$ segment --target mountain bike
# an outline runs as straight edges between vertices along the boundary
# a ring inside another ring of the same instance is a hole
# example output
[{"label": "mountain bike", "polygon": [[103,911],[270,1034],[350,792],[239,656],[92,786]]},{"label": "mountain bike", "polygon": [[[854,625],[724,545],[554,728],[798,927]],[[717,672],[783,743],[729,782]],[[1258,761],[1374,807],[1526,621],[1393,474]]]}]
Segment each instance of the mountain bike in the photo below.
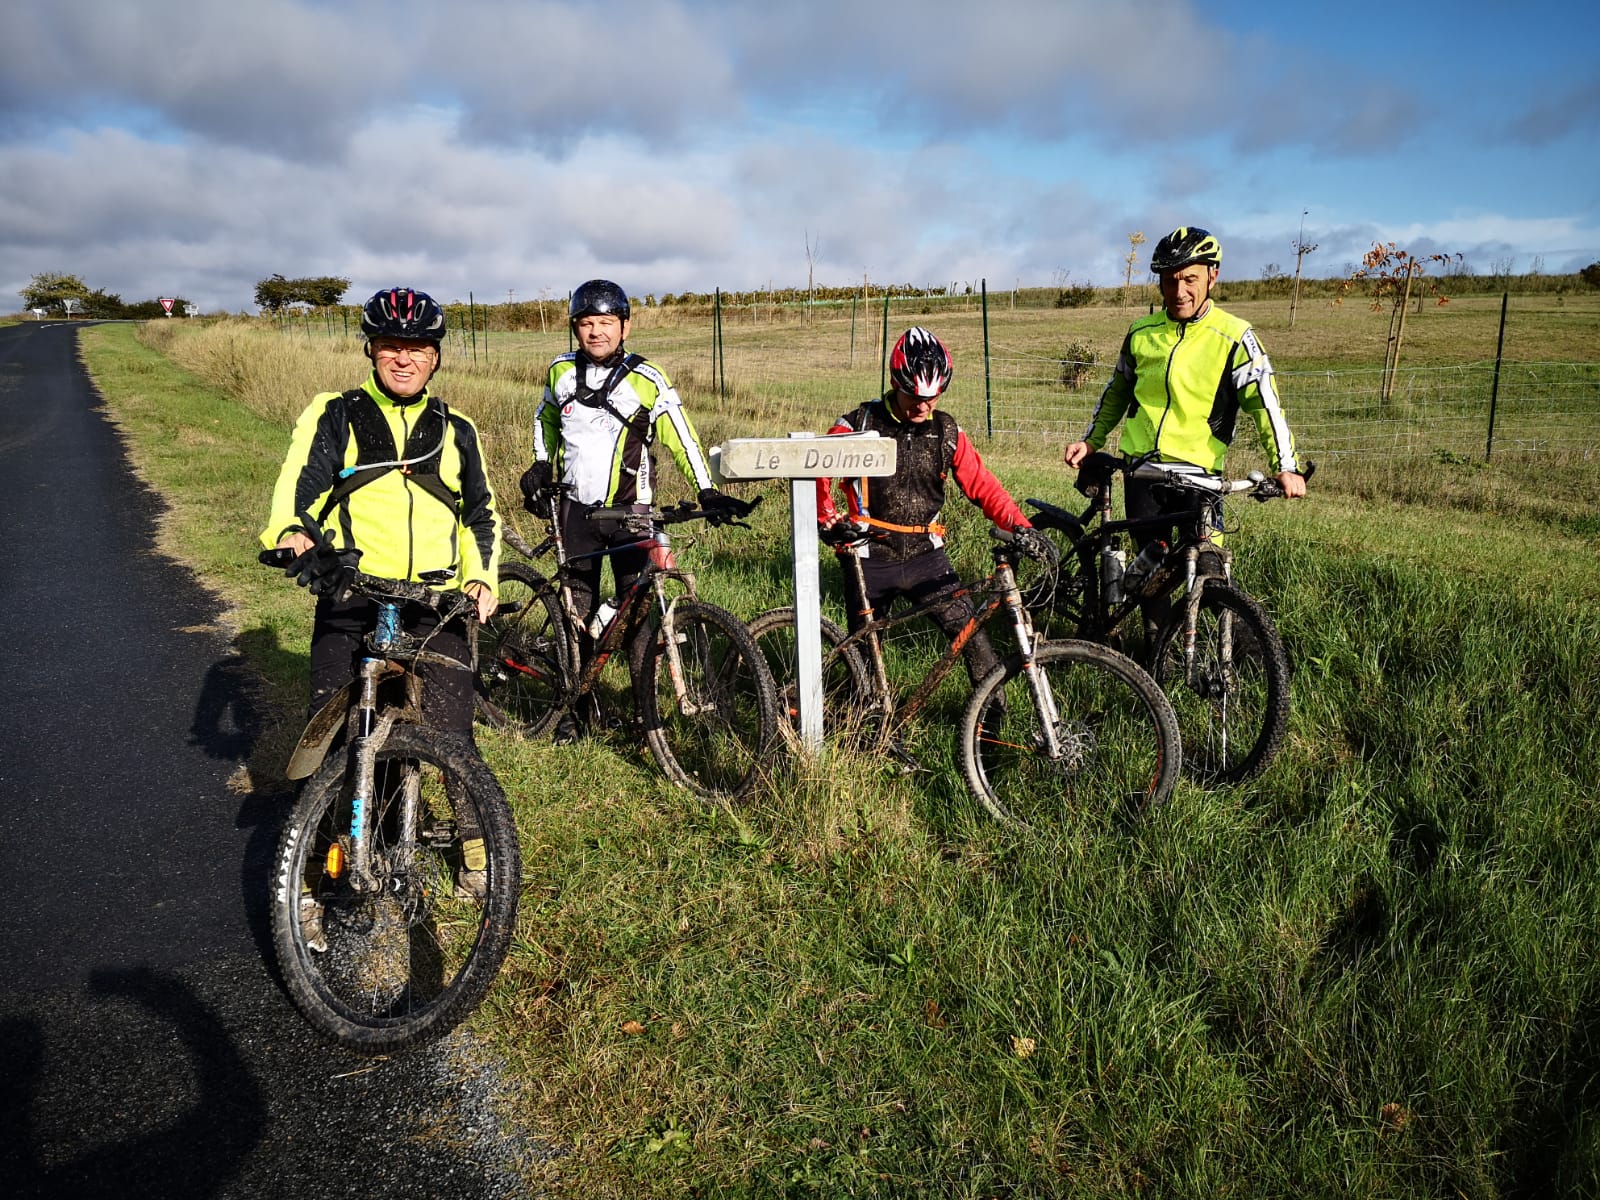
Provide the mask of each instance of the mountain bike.
[{"label": "mountain bike", "polygon": [[[471,669],[429,649],[430,637],[406,632],[401,609],[417,605],[438,615],[434,630],[461,615],[475,625],[476,603],[461,593],[351,572],[347,589],[374,602],[357,675],[314,714],[289,761],[287,777],[305,781],[279,840],[272,877],[271,920],[276,958],[292,1002],[312,1027],[343,1047],[367,1055],[386,1054],[442,1038],[470,1014],[487,993],[509,948],[520,896],[520,854],[513,816],[500,785],[469,739],[423,725],[421,664]],[[294,552],[272,549],[259,555],[263,565],[286,567]]]},{"label": "mountain bike", "polygon": [[[1188,464],[1130,460],[1096,452],[1082,464],[1076,487],[1090,500],[1081,515],[1030,497],[1031,523],[1061,544],[1059,565],[1025,582],[1024,600],[1033,611],[1060,618],[1075,636],[1113,645],[1132,640],[1129,617],[1143,605],[1169,603],[1170,611],[1145,644],[1145,663],[1172,702],[1182,734],[1187,773],[1205,784],[1238,784],[1258,776],[1274,759],[1287,729],[1291,668],[1282,641],[1264,607],[1232,580],[1232,552],[1221,541],[1227,499],[1244,494],[1261,501],[1283,496],[1279,482],[1254,471],[1245,479],[1227,479]],[[1112,482],[1117,474],[1157,483],[1193,499],[1191,511],[1136,519],[1112,519]],[[1134,532],[1177,529],[1173,545],[1154,540],[1129,566],[1123,540]]]},{"label": "mountain bike", "polygon": [[[822,621],[824,734],[853,739],[860,750],[900,752],[898,735],[924,707],[955,666],[973,633],[1005,613],[1018,649],[974,685],[956,730],[965,783],[987,812],[999,820],[1033,824],[1053,819],[1061,809],[1126,804],[1138,811],[1155,807],[1171,796],[1182,758],[1176,720],[1165,694],[1135,662],[1110,647],[1079,640],[1047,642],[1036,634],[1015,582],[1015,565],[1023,553],[1013,533],[993,528],[993,574],[892,614],[865,611],[863,627],[849,634],[825,617]],[[901,697],[889,679],[884,642],[896,630],[965,595],[974,602],[974,615],[908,695]],[[779,607],[753,619],[750,629],[773,671],[786,712],[794,721],[797,708],[795,609]],[[859,552],[872,538],[861,533],[839,544],[842,568],[854,571],[861,596]]]},{"label": "mountain bike", "polygon": [[[501,610],[478,632],[483,714],[492,723],[534,736],[546,734],[568,715],[594,728],[609,723],[598,685],[607,662],[621,650],[629,663],[636,730],[669,780],[701,796],[718,800],[741,799],[755,786],[767,752],[778,735],[780,718],[773,680],[743,621],[697,596],[693,574],[678,567],[665,527],[697,520],[748,527],[744,522],[684,502],[674,507],[595,508],[587,514],[591,520],[619,520],[636,540],[568,559],[559,519],[550,520],[550,534],[536,547],[509,533],[505,538],[527,561],[502,561],[500,577]],[[575,607],[567,580],[568,564],[641,547],[650,554],[644,570],[624,593],[604,603],[587,625]],[[554,581],[532,564],[546,553],[554,553]],[[585,628],[593,639],[593,654],[583,654]]]}]

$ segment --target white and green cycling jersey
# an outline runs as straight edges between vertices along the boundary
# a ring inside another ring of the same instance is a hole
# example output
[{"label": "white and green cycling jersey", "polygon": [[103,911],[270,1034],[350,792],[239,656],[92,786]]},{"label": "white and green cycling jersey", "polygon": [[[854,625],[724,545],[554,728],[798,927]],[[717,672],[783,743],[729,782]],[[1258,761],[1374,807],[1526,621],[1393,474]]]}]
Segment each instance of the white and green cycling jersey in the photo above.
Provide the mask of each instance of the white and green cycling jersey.
[{"label": "white and green cycling jersey", "polygon": [[655,487],[652,448],[657,439],[665,445],[696,492],[714,486],[706,456],[676,390],[662,370],[636,354],[621,355],[609,365],[596,364],[576,351],[556,358],[550,365],[546,385],[534,419],[534,460],[551,462],[554,477],[570,486],[570,497],[583,505],[649,504],[654,502]]}]

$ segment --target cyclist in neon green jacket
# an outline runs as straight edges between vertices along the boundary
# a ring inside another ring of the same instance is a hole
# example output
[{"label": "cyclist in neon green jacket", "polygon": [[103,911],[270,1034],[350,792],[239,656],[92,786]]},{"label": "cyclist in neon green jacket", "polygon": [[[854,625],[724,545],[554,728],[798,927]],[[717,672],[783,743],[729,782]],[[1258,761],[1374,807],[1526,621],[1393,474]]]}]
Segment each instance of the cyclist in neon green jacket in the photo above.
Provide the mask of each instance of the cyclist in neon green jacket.
[{"label": "cyclist in neon green jacket", "polygon": [[[1188,463],[1220,473],[1241,412],[1255,423],[1266,457],[1287,499],[1305,497],[1306,486],[1295,444],[1278,399],[1271,362],[1250,324],[1218,307],[1211,298],[1223,255],[1219,240],[1203,228],[1181,226],[1158,241],[1149,268],[1159,276],[1164,310],[1131,323],[1113,371],[1082,438],[1067,444],[1063,457],[1067,465],[1077,468],[1093,452],[1102,448],[1116,426],[1126,418],[1119,449],[1126,458],[1154,455],[1159,461]],[[1129,477],[1124,495],[1127,517],[1138,519],[1193,510],[1193,499],[1171,489]],[[1166,600],[1144,605],[1147,634],[1165,618]],[[1162,529],[1151,529],[1134,536],[1139,549],[1163,537]]]},{"label": "cyclist in neon green jacket", "polygon": [[[1164,311],[1136,320],[1127,332],[1113,372],[1082,438],[1065,446],[1064,461],[1074,467],[1104,445],[1115,426],[1127,418],[1119,449],[1128,458],[1156,453],[1161,461],[1182,461],[1220,473],[1241,411],[1254,421],[1271,468],[1290,499],[1306,495],[1292,435],[1279,403],[1270,360],[1249,323],[1222,310],[1211,301],[1223,251],[1215,236],[1198,227],[1182,227],[1161,238],[1152,257],[1151,271],[1159,276]],[[1135,504],[1131,482],[1128,503]]]}]

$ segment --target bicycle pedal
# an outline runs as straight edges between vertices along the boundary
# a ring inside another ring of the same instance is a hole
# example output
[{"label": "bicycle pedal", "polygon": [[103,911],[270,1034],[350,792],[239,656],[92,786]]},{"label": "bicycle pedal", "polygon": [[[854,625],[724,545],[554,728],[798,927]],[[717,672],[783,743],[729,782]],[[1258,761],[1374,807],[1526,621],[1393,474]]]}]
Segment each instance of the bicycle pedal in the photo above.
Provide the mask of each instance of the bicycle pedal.
[{"label": "bicycle pedal", "polygon": [[439,849],[449,846],[457,840],[457,827],[455,821],[446,819],[432,822],[420,831],[420,842],[432,849]]}]

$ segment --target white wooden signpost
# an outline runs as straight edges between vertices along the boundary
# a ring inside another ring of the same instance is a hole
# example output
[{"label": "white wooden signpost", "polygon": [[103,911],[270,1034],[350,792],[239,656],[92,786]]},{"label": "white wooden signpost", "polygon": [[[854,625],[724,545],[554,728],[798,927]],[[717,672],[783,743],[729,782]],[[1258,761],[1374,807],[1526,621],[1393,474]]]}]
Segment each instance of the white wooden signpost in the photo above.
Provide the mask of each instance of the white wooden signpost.
[{"label": "white wooden signpost", "polygon": [[825,477],[882,477],[895,473],[897,444],[874,433],[819,436],[809,433],[795,433],[786,438],[737,438],[711,450],[712,468],[720,480],[732,482],[788,478],[791,483],[791,520],[800,741],[807,752],[817,753],[822,747],[822,716],[819,547],[815,479]]}]

